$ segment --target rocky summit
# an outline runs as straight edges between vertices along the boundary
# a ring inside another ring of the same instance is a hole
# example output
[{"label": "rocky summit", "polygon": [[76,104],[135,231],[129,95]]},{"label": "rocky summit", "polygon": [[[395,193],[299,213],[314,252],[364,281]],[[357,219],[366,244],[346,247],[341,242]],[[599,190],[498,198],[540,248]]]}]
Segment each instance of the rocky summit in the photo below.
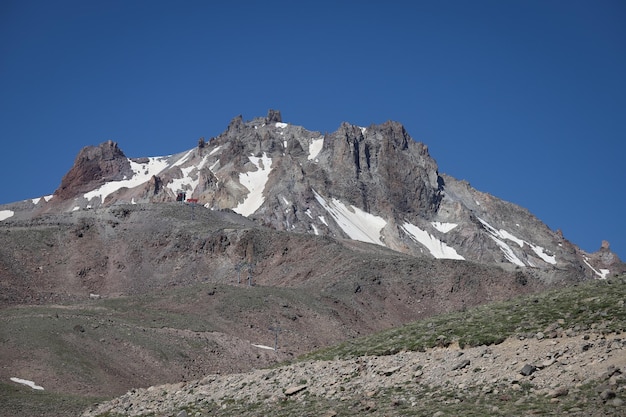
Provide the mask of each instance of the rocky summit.
[{"label": "rocky summit", "polygon": [[[622,381],[624,344],[618,335],[622,321],[609,319],[623,310],[623,299],[597,306],[591,317],[611,322],[611,329],[573,326],[573,333],[529,356],[517,341],[505,354],[479,347],[505,340],[488,329],[507,323],[508,311],[477,327],[488,330],[486,338],[475,338],[472,351],[461,351],[442,341],[451,335],[449,325],[433,338],[444,351],[426,351],[412,342],[432,328],[389,339],[395,343],[369,358],[343,358],[342,362],[301,364],[269,372],[261,369],[292,361],[311,352],[451,312],[462,314],[484,304],[591,283],[611,284],[626,268],[605,241],[596,253],[586,253],[523,208],[472,188],[468,183],[440,173],[425,144],[417,143],[397,121],[363,127],[344,123],[334,133],[320,133],[284,122],[278,110],[246,122],[238,115],[218,137],[194,140],[189,149],[173,155],[128,158],[115,141],[82,148],[57,190],[50,195],[0,206],[0,403],[6,404],[0,415],[39,415],[44,416],[85,415],[186,415],[187,404],[208,401],[195,415],[207,415],[245,401],[273,409],[279,404],[303,407],[310,393],[327,402],[322,415],[349,415],[381,410],[381,415],[393,415],[398,409],[381,409],[381,404],[413,404],[422,389],[437,403],[448,393],[440,387],[477,391],[463,398],[479,401],[480,392],[508,383],[527,394],[524,376],[552,375],[555,368],[571,375],[570,390],[580,389],[585,369],[597,373],[606,363],[620,370],[607,377],[613,394],[601,401],[620,407]],[[592,337],[604,364],[597,365],[586,355],[584,369],[572,368],[571,352],[585,349],[584,337]],[[560,310],[557,323],[589,309],[600,298],[585,294],[572,310]],[[557,389],[554,375],[534,388],[543,395]],[[508,332],[528,341],[526,320]],[[401,385],[416,388],[409,396],[391,393]],[[92,403],[127,393],[124,397],[97,408]],[[562,368],[543,364],[558,357]],[[245,399],[234,392],[246,385]],[[556,296],[538,305],[553,305]]]}]

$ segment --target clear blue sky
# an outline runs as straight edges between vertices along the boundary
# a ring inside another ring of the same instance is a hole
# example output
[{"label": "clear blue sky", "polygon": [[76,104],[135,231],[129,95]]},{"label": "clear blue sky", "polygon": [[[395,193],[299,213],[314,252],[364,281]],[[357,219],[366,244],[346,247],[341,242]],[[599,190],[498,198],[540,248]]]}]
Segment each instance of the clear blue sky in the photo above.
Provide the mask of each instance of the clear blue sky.
[{"label": "clear blue sky", "polygon": [[587,251],[596,251],[604,239],[626,261],[626,4],[623,0],[367,1],[96,1],[50,1],[4,0],[0,2],[0,117],[2,204],[53,193],[82,147],[113,139],[129,157],[156,156],[179,152],[195,146],[199,137],[212,137],[222,132],[232,118],[242,113],[245,120],[266,115],[268,108],[280,109],[284,121],[314,130],[334,132],[342,121],[364,126],[392,119],[401,122],[415,139],[427,144],[441,171],[469,182],[476,188],[525,207],[552,228]]}]

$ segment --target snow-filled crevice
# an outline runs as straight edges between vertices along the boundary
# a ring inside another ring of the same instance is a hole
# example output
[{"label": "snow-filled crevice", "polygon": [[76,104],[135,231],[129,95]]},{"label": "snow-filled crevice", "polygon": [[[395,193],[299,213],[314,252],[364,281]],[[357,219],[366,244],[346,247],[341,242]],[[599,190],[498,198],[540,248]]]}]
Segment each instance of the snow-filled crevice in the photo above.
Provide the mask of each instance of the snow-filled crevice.
[{"label": "snow-filled crevice", "polygon": [[451,259],[464,260],[465,258],[461,255],[457,253],[455,249],[449,246],[429,233],[410,223],[406,222],[400,227],[414,240],[427,248],[432,256],[438,259]]},{"label": "snow-filled crevice", "polygon": [[[381,232],[387,223],[383,218],[374,215],[366,212],[352,205],[348,207],[340,201],[334,198],[329,203],[313,189],[315,197],[320,205],[329,213],[340,227],[351,239],[386,246],[381,238]],[[326,225],[326,220],[320,218]]]}]

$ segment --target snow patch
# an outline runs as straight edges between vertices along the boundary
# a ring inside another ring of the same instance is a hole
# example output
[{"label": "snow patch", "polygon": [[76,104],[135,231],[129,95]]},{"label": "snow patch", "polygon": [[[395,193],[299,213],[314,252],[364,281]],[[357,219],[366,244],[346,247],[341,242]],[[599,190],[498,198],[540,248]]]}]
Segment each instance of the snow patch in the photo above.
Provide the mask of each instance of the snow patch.
[{"label": "snow patch", "polygon": [[134,175],[129,179],[109,182],[94,190],[84,194],[84,199],[90,200],[97,197],[101,197],[101,201],[103,204],[106,197],[122,188],[133,188],[146,182],[154,175],[156,175],[169,166],[168,162],[163,157],[149,157],[147,163],[138,163],[128,159]]},{"label": "snow patch", "polygon": [[278,128],[279,128],[283,129],[287,127],[289,125],[286,123],[280,122],[276,122],[275,126]]},{"label": "snow patch", "polygon": [[455,223],[434,222],[431,222],[432,226],[436,229],[442,233],[447,233],[459,225]]},{"label": "snow patch", "polygon": [[585,256],[583,259],[584,263],[601,279],[606,279],[607,276],[610,272],[610,270],[604,269],[600,269],[600,271],[596,270],[588,261],[588,258]]},{"label": "snow patch", "polygon": [[[557,265],[556,256],[554,255],[548,255],[543,247],[525,241],[515,236],[509,232],[503,229],[497,230],[482,219],[478,218],[478,219],[483,225],[505,254],[508,260],[517,265],[524,266],[524,263],[515,256],[512,250],[502,239],[505,239],[516,242],[522,249],[526,243],[533,251],[536,255],[544,261],[553,265]],[[529,261],[529,266],[535,267]]]},{"label": "snow patch", "polygon": [[413,240],[425,246],[434,257],[438,259],[453,259],[464,260],[465,258],[457,253],[455,249],[449,246],[427,232],[412,224],[407,222],[405,222],[401,227]]},{"label": "snow patch", "polygon": [[206,156],[202,161],[198,167],[190,166],[185,168],[181,168],[182,178],[173,179],[170,183],[167,184],[167,187],[175,194],[179,192],[179,190],[189,190],[189,194],[192,195],[199,182],[199,176],[196,171],[196,179],[192,178],[190,174],[194,171],[200,170],[206,162]]},{"label": "snow patch", "polygon": [[190,150],[177,161],[173,164],[172,163],[172,167],[179,166],[183,164],[187,161],[194,150],[193,148],[192,150]]},{"label": "snow patch", "polygon": [[510,246],[503,241],[504,237],[502,233],[494,228],[481,218],[478,218],[488,232],[490,237],[498,245],[508,261],[516,265],[521,266],[526,266],[514,253]]},{"label": "snow patch", "polygon": [[14,377],[13,376],[10,380],[17,383],[29,386],[33,389],[38,390],[44,390],[44,388],[38,385],[37,385],[32,381]]},{"label": "snow patch", "polygon": [[313,189],[317,202],[323,206],[328,213],[332,216],[340,227],[351,239],[386,246],[381,239],[381,231],[385,226],[387,222],[382,218],[366,212],[352,205],[348,207],[338,200],[333,198],[329,203]]},{"label": "snow patch", "polygon": [[522,248],[523,248],[525,241],[521,239],[518,238],[505,230],[501,229],[498,232],[502,238],[510,240],[516,243]]},{"label": "snow patch", "polygon": [[544,252],[546,250],[542,247],[538,246],[529,243],[529,245],[536,255],[546,262],[555,265],[557,264],[555,255],[550,256]]},{"label": "snow patch", "polygon": [[328,224],[324,216],[318,216],[318,217],[323,224],[328,227]]},{"label": "snow patch", "polygon": [[254,346],[258,348],[269,350],[276,350],[272,347],[271,347],[264,345],[256,344],[252,344],[252,346]]},{"label": "snow patch", "polygon": [[47,202],[53,197],[53,195],[50,195],[46,196],[37,198],[33,198],[32,201],[33,204],[36,205],[40,202],[42,198]]},{"label": "snow patch", "polygon": [[319,232],[317,228],[314,224],[311,224],[311,226],[313,230],[315,235],[319,235]]},{"label": "snow patch", "polygon": [[307,210],[305,212],[306,215],[312,219],[313,219],[312,213],[310,209],[308,207]]},{"label": "snow patch", "polygon": [[265,198],[263,192],[271,171],[272,160],[264,152],[262,157],[249,156],[249,160],[257,167],[257,171],[242,173],[239,174],[239,180],[242,185],[249,190],[249,193],[243,202],[232,210],[246,217],[252,214],[261,207]]},{"label": "snow patch", "polygon": [[311,143],[309,145],[309,151],[308,160],[313,160],[318,156],[321,151],[323,147],[324,140],[323,136],[317,139],[312,139]]},{"label": "snow patch", "polygon": [[220,145],[218,146],[209,153],[209,156],[214,154],[218,152],[221,149],[222,145]]},{"label": "snow patch", "polygon": [[0,221],[6,220],[7,219],[11,217],[15,214],[14,211],[10,210],[1,210],[0,213]]}]

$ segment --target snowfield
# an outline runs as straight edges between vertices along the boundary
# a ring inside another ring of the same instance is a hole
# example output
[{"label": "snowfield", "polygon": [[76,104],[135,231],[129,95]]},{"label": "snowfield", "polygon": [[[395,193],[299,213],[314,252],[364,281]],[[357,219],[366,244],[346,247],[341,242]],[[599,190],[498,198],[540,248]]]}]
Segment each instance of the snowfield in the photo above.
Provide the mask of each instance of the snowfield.
[{"label": "snowfield", "polygon": [[6,220],[7,219],[11,217],[15,214],[14,211],[10,210],[1,210],[0,213],[0,221]]},{"label": "snowfield", "polygon": [[464,260],[465,258],[457,253],[455,249],[449,246],[429,233],[410,223],[406,222],[401,227],[413,240],[425,246],[434,257],[438,259],[451,259]]},{"label": "snowfield", "polygon": [[453,223],[432,222],[431,221],[431,225],[436,229],[442,233],[447,233],[459,225],[455,223]]},{"label": "snowfield", "polygon": [[44,390],[44,388],[38,385],[37,385],[32,381],[14,377],[13,376],[10,380],[17,383],[31,387],[32,389],[39,390]]},{"label": "snowfield", "polygon": [[309,145],[309,151],[308,160],[314,160],[318,156],[321,151],[323,147],[324,139],[322,136],[321,138],[317,139],[312,139],[311,143]]},{"label": "snowfield", "polygon": [[148,163],[143,164],[137,163],[129,159],[130,164],[133,171],[133,175],[130,179],[126,179],[119,181],[115,181],[109,182],[94,190],[84,194],[84,198],[88,200],[88,201],[99,196],[103,204],[106,197],[122,188],[133,188],[142,184],[150,180],[151,177],[158,174],[170,165],[164,157],[150,157]]},{"label": "snowfield", "polygon": [[247,158],[257,167],[257,171],[248,172],[239,174],[239,182],[250,191],[245,200],[232,210],[246,217],[248,217],[261,207],[265,199],[263,192],[271,171],[272,164],[272,160],[264,152],[262,157],[257,157],[251,156]]},{"label": "snowfield", "polygon": [[[515,255],[512,249],[504,240],[505,239],[514,242],[522,249],[526,243],[536,255],[544,261],[553,265],[557,265],[556,256],[546,254],[543,247],[525,241],[515,236],[509,232],[503,229],[497,230],[484,220],[479,217],[477,218],[483,225],[488,234],[500,248],[508,261],[516,265],[523,266],[528,266]],[[529,260],[529,266],[533,267],[536,265],[532,265]]]},{"label": "snowfield", "polygon": [[386,246],[381,239],[381,232],[387,223],[384,219],[366,212],[354,206],[348,207],[338,200],[333,198],[331,202],[327,202],[323,197],[313,190],[316,199],[335,220],[335,221],[341,228],[351,239]]}]

